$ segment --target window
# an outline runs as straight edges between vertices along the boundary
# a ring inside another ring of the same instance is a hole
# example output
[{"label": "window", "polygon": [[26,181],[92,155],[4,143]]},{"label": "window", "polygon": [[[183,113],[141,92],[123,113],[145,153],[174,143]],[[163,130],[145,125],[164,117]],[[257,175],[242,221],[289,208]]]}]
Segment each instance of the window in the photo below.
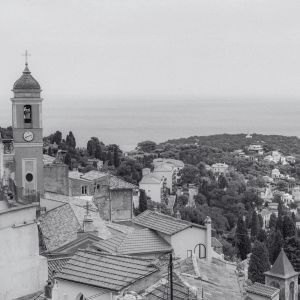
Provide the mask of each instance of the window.
[{"label": "window", "polygon": [[86,195],[87,193],[87,186],[82,186],[81,188],[82,192],[81,190],[82,194]]},{"label": "window", "polygon": [[27,124],[31,124],[32,122],[32,109],[31,105],[25,105],[24,108],[24,123]]},{"label": "window", "polygon": [[291,282],[289,286],[289,300],[295,300],[294,295],[295,297],[295,286],[294,282]]}]

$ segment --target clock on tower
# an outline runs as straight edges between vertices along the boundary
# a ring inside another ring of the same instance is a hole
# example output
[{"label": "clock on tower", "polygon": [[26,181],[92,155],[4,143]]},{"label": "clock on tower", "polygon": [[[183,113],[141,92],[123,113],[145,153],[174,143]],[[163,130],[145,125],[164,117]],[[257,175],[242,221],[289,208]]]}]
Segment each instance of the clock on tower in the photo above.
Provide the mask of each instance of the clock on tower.
[{"label": "clock on tower", "polygon": [[28,67],[27,58],[22,76],[14,83],[13,89],[14,97],[11,99],[12,103],[12,121],[15,156],[15,180],[16,186],[25,188],[25,191],[38,191],[43,194],[43,149],[42,126],[42,103],[43,99],[40,97],[41,89],[39,84],[37,81],[31,74]]}]

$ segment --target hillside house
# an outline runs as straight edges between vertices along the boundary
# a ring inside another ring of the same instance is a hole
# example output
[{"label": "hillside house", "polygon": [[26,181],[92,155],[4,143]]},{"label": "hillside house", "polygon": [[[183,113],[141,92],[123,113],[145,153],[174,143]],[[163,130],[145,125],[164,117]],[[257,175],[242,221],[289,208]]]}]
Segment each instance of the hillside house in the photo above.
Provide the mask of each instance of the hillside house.
[{"label": "hillside house", "polygon": [[203,226],[186,221],[153,211],[148,210],[131,220],[135,228],[148,228],[154,231],[162,237],[173,249],[175,256],[185,258],[196,252],[202,257],[204,257],[209,260],[213,257],[213,251],[211,245],[211,222],[210,218],[206,218],[206,225]]},{"label": "hillside house", "polygon": [[143,168],[143,175],[142,179],[139,184],[139,188],[140,190],[144,190],[147,196],[148,197],[153,201],[159,203],[163,202],[167,195],[167,179],[164,177],[159,176],[157,173],[151,173],[150,169],[145,168],[144,170]]}]

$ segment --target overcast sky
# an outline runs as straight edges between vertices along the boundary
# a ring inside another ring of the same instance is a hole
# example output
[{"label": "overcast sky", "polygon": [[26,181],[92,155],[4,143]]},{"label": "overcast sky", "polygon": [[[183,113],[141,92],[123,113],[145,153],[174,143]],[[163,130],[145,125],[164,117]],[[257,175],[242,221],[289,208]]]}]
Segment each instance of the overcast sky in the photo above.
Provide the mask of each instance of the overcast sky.
[{"label": "overcast sky", "polygon": [[20,75],[24,66],[24,58],[22,54],[27,48],[32,55],[29,59],[29,67],[42,86],[45,97],[58,97],[62,99],[83,96],[87,98],[108,97],[138,97],[145,98],[178,97],[203,98],[207,97],[286,98],[300,98],[300,0],[87,0],[0,0],[0,37],[1,41],[0,101],[6,101],[14,82]]}]

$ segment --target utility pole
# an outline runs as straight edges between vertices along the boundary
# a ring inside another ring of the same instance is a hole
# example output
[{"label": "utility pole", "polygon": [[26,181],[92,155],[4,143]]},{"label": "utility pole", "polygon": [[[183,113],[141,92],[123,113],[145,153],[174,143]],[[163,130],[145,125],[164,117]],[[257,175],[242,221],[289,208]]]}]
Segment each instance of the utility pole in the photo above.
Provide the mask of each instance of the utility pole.
[{"label": "utility pole", "polygon": [[172,253],[170,253],[169,268],[170,275],[169,273],[170,281],[170,300],[173,300],[173,262]]}]

